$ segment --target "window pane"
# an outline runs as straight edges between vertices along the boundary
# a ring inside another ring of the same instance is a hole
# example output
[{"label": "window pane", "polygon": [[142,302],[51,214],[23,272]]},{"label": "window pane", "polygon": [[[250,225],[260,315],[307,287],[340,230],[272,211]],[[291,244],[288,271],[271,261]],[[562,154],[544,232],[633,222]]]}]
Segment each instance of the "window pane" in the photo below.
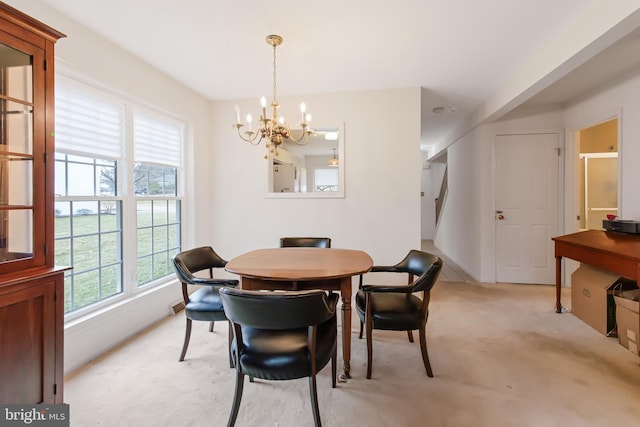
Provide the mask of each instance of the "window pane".
[{"label": "window pane", "polygon": [[119,233],[102,233],[100,236],[100,249],[101,251],[100,256],[102,265],[106,265],[116,263],[120,261],[119,252]]},{"label": "window pane", "polygon": [[121,292],[120,267],[119,265],[114,265],[112,266],[106,267],[101,270],[102,298],[110,297],[117,294]]},{"label": "window pane", "polygon": [[138,261],[137,282],[140,284],[147,283],[151,281],[153,277],[152,274],[152,256],[145,256],[147,257],[139,258]]},{"label": "window pane", "polygon": [[152,229],[148,228],[139,229],[137,233],[138,237],[137,242],[138,248],[137,252],[139,257],[151,254],[152,252]]},{"label": "window pane", "polygon": [[153,225],[161,225],[166,224],[168,219],[167,206],[167,200],[157,200],[153,202]]},{"label": "window pane", "polygon": [[98,269],[84,273],[74,274],[73,287],[74,291],[72,301],[72,306],[75,310],[100,300],[99,285],[100,278]]},{"label": "window pane", "polygon": [[167,229],[166,225],[161,227],[154,227],[153,232],[153,247],[154,253],[156,253],[167,250]]},{"label": "window pane", "polygon": [[165,250],[165,252],[156,253],[153,258],[154,258],[154,263],[153,267],[154,273],[154,278],[164,277],[170,273],[168,268],[169,266],[168,258],[168,254]]},{"label": "window pane", "polygon": [[117,183],[116,168],[110,165],[108,166],[105,165],[96,167],[97,175],[97,179],[100,184],[100,195],[107,196],[116,196]]},{"label": "window pane", "polygon": [[[67,173],[66,168],[66,161],[58,160],[60,155],[56,152],[55,173],[55,196],[66,196],[68,193],[66,185],[67,185],[66,180]],[[62,155],[62,159],[66,158]]]},{"label": "window pane", "polygon": [[98,249],[99,245],[99,235],[89,235],[91,236],[79,237],[74,238],[73,243],[73,269],[79,272],[97,268],[99,265]]},{"label": "window pane", "polygon": [[55,261],[56,265],[65,266],[72,266],[70,247],[71,243],[70,239],[57,239],[55,242]]},{"label": "window pane", "polygon": [[80,202],[76,202],[72,203],[74,213],[72,221],[73,225],[73,231],[74,235],[81,235],[99,232],[98,224],[99,218],[97,214],[99,209],[99,202],[93,201],[84,201]]},{"label": "window pane", "polygon": [[120,202],[115,200],[108,201],[100,201],[100,228],[101,232],[106,232],[118,230],[121,228],[120,223],[118,212],[120,208]]},{"label": "window pane", "polygon": [[75,163],[68,163],[68,174],[70,178],[68,182],[68,194],[71,196],[95,196],[94,165]]},{"label": "window pane", "polygon": [[[180,244],[180,226],[178,225],[170,225],[168,228],[168,249],[175,249],[179,248]],[[176,253],[178,252],[177,250]]]},{"label": "window pane", "polygon": [[144,201],[137,201],[137,224],[138,228],[152,226],[151,216],[152,208],[152,203],[149,199]]},{"label": "window pane", "polygon": [[168,222],[171,223],[175,223],[179,221],[179,201],[173,200],[169,200],[168,203]]},{"label": "window pane", "polygon": [[55,202],[55,233],[56,237],[64,237],[70,235],[71,219],[69,213],[71,210],[70,202]]}]

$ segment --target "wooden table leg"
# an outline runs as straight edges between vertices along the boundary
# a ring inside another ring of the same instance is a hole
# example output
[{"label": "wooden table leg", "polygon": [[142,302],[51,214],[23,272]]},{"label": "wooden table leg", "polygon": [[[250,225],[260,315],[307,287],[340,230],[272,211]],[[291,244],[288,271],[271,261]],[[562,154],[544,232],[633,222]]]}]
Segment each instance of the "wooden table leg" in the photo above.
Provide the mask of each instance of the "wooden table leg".
[{"label": "wooden table leg", "polygon": [[341,279],[340,289],[342,300],[342,338],[343,368],[345,378],[350,378],[350,366],[351,344],[351,308],[352,286],[351,277]]},{"label": "wooden table leg", "polygon": [[562,313],[561,296],[561,264],[562,256],[556,256],[556,313]]}]

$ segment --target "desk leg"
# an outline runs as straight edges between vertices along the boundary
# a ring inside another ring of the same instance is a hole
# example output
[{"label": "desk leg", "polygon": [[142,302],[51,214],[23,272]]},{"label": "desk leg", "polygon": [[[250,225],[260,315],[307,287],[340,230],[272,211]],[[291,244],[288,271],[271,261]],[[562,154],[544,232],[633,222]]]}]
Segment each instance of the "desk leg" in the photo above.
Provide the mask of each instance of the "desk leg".
[{"label": "desk leg", "polygon": [[344,364],[343,369],[345,378],[350,378],[350,366],[351,344],[351,308],[352,286],[352,282],[351,277],[341,279],[340,289],[342,300],[342,344],[343,360]]},{"label": "desk leg", "polygon": [[562,256],[556,256],[556,313],[562,313],[561,296],[561,277],[562,273],[561,268],[561,264]]}]

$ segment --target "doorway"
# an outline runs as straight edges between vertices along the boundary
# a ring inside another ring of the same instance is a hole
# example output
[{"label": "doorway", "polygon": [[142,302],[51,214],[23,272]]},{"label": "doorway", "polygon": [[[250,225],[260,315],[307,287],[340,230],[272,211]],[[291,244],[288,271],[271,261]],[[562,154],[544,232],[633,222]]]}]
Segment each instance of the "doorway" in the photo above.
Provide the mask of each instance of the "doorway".
[{"label": "doorway", "polygon": [[614,119],[578,131],[579,163],[580,161],[578,185],[579,212],[577,216],[579,230],[596,229],[602,229],[602,221],[608,215],[619,215],[618,196],[618,120]]}]

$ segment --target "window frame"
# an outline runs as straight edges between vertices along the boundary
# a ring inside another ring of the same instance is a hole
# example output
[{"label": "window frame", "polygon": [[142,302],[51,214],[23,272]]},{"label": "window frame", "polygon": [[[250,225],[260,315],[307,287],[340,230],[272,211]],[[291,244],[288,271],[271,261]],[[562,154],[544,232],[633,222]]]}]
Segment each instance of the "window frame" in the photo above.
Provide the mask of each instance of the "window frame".
[{"label": "window frame", "polygon": [[[137,223],[137,203],[141,200],[173,200],[177,205],[176,210],[178,252],[182,246],[184,232],[183,219],[184,194],[182,182],[184,181],[184,169],[182,164],[187,138],[187,122],[173,115],[145,106],[135,100],[114,92],[108,88],[97,87],[95,83],[85,81],[75,76],[63,75],[63,82],[69,81],[73,86],[89,91],[92,96],[102,96],[111,101],[121,102],[124,107],[124,128],[122,158],[114,159],[95,157],[100,160],[116,160],[116,190],[115,195],[104,196],[100,194],[93,196],[56,196],[56,201],[92,200],[103,201],[112,200],[120,204],[121,236],[121,248],[117,249],[122,258],[121,275],[121,292],[65,314],[65,323],[128,300],[173,281],[175,277],[170,270],[166,275],[154,279],[140,286],[137,283],[138,268],[137,247],[138,228]],[[142,111],[168,123],[181,125],[180,151],[181,155],[179,166],[175,166],[175,195],[167,196],[154,195],[141,197],[134,193],[134,148],[133,127],[134,113]],[[72,150],[60,150],[56,149],[56,158],[60,153],[77,156],[91,157],[88,153],[76,152]],[[68,285],[65,279],[65,290]]]}]

